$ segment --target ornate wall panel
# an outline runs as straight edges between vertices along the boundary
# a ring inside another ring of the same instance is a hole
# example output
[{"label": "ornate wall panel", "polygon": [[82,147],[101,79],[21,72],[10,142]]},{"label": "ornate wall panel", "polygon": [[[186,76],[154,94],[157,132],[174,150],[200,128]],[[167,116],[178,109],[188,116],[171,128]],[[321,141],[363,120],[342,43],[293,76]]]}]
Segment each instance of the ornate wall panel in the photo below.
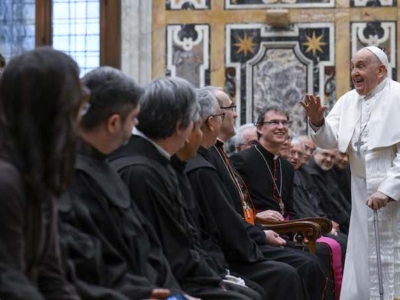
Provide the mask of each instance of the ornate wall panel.
[{"label": "ornate wall panel", "polygon": [[396,33],[397,21],[389,22],[382,22],[376,21],[374,22],[351,22],[351,56],[359,49],[366,46],[375,46],[379,47],[384,50],[388,57],[390,66],[391,67],[388,71],[388,76],[396,80],[397,76],[396,61]]},{"label": "ornate wall panel", "polygon": [[[317,7],[332,7],[336,4],[334,0],[225,0],[225,5],[226,9],[263,9],[273,7],[280,7],[278,8],[287,7],[304,7],[308,8]],[[387,0],[381,0],[384,1],[389,1]]]},{"label": "ornate wall panel", "polygon": [[171,76],[178,76],[186,79],[197,87],[203,87],[210,84],[209,75],[209,25],[204,25],[187,24],[185,25],[167,25],[167,73]]},{"label": "ornate wall panel", "polygon": [[226,74],[226,88],[231,96],[235,98],[240,113],[237,120],[238,124],[254,122],[261,108],[266,104],[283,105],[290,109],[293,122],[291,130],[296,134],[303,134],[307,132],[307,123],[303,109],[298,102],[303,99],[306,93],[313,93],[326,96],[327,104],[334,88],[334,28],[333,24],[318,23],[320,24],[297,24],[278,32],[262,24],[226,24],[226,67],[233,69]]},{"label": "ornate wall panel", "polygon": [[210,1],[212,0],[166,0],[166,9],[169,10],[205,10],[210,9]]},{"label": "ornate wall panel", "polygon": [[[306,93],[320,94],[330,109],[339,97],[351,89],[350,68],[351,57],[360,48],[367,45],[376,45],[384,48],[389,57],[391,69],[388,71],[392,78],[399,78],[397,64],[400,54],[397,50],[397,38],[400,14],[400,9],[397,5],[397,0],[231,0],[195,1],[174,1],[174,9],[171,1],[161,0],[153,0],[152,30],[152,76],[156,77],[168,74],[187,78],[198,87],[208,83],[225,87],[239,108],[238,125],[254,120],[260,107],[266,103],[281,103],[292,109],[293,131],[300,133],[307,131],[304,114],[298,103]],[[284,16],[290,21],[286,27],[272,27],[268,25],[271,15],[266,15],[267,11],[271,12],[274,8],[285,8],[288,13]],[[196,8],[194,2],[201,6]]]},{"label": "ornate wall panel", "polygon": [[354,7],[373,7],[392,6],[397,6],[397,0],[351,0],[351,6]]}]

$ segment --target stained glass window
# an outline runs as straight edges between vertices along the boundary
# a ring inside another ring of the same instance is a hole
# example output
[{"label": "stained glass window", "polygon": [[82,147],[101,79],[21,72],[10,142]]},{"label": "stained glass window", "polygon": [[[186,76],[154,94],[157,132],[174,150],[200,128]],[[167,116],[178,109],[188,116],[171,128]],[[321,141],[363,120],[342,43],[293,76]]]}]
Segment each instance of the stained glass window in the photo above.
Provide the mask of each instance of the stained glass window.
[{"label": "stained glass window", "polygon": [[0,0],[0,51],[8,62],[10,58],[25,51],[33,49],[35,46],[35,0]]},{"label": "stained glass window", "polygon": [[100,62],[100,0],[53,0],[53,16],[52,20],[53,32],[53,48],[64,51],[73,57],[78,63],[81,69],[81,75],[99,66]]}]

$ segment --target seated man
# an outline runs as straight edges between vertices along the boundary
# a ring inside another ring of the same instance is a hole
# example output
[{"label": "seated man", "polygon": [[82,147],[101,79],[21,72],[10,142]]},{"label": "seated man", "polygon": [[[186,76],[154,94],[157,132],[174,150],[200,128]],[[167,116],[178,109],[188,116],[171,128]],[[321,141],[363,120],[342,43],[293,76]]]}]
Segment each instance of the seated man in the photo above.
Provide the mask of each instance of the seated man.
[{"label": "seated man", "polygon": [[[295,212],[296,211],[300,218],[318,217],[327,217],[320,208],[321,199],[317,199],[315,195],[309,192],[316,189],[309,174],[303,174],[299,172],[299,168],[303,163],[302,156],[304,152],[304,146],[298,139],[293,139],[291,145],[291,154],[289,161],[295,168],[293,194]],[[343,273],[343,267],[347,245],[347,235],[340,232],[336,222],[332,221],[333,225],[331,233],[317,240],[318,243],[325,243],[331,248],[332,254],[332,269],[334,272],[335,286],[336,294],[339,295],[341,286],[341,280]]]},{"label": "seated man", "polygon": [[[253,147],[235,154],[230,157],[231,161],[246,185],[255,207],[258,216],[270,221],[294,220],[299,218],[294,209],[293,200],[293,191],[294,169],[290,162],[280,156],[281,147],[287,140],[287,136],[290,122],[288,112],[280,107],[274,106],[265,106],[260,112],[257,119],[257,129],[259,137],[259,143]],[[317,243],[316,248],[316,253],[323,268],[325,274],[330,274],[330,251],[328,247]],[[333,297],[330,287],[324,297]],[[288,246],[294,246],[292,242],[288,241]]]},{"label": "seated man", "polygon": [[177,176],[171,164],[171,158],[178,150],[184,146],[193,128],[193,120],[197,112],[197,104],[195,90],[189,82],[177,77],[156,79],[146,86],[144,95],[141,99],[141,111],[139,117],[139,123],[128,144],[117,151],[110,157],[113,167],[117,170],[130,191],[133,200],[153,225],[155,229],[173,273],[183,289],[192,295],[205,299],[260,299],[259,295],[251,289],[222,281],[222,277],[211,267],[196,245],[184,209],[185,203],[180,190]]},{"label": "seated man", "polygon": [[139,99],[143,90],[131,79],[118,70],[108,67],[101,67],[86,74],[81,81],[91,90],[87,113],[82,117],[78,155],[72,182],[59,202],[60,236],[68,277],[76,287],[81,297],[85,299],[116,299],[121,300],[165,297],[174,292],[179,292],[180,288],[163,254],[161,246],[151,226],[131,200],[128,190],[118,175],[107,162],[106,155],[118,148],[130,137],[133,126],[137,124],[137,116],[139,112]]},{"label": "seated man", "polygon": [[317,188],[317,198],[321,199],[320,207],[328,217],[329,219],[334,221],[340,225],[341,231],[347,235],[349,228],[350,217],[347,206],[348,206],[348,201],[335,181],[332,177],[332,173],[330,172],[334,165],[336,157],[336,150],[323,149],[317,148],[314,153],[313,157],[310,161],[307,167],[307,170],[311,176],[313,181]]},{"label": "seated man", "polygon": [[[251,238],[249,227],[254,227],[244,220],[251,212],[238,196],[234,198],[230,196],[230,190],[238,190],[231,179],[226,179],[235,174],[222,162],[227,160],[226,154],[215,150],[217,146],[222,148],[223,143],[219,141],[215,144],[218,136],[227,140],[234,132],[234,120],[237,115],[235,111],[230,109],[232,102],[222,90],[210,87],[206,87],[198,92],[202,110],[203,118],[209,120],[202,125],[203,137],[197,156],[188,161],[186,170],[195,193],[196,199],[205,220],[202,223],[202,232],[206,232],[216,240],[223,250],[230,266],[235,271],[259,283],[254,277],[257,273],[253,271],[260,265],[260,258],[256,259],[258,264],[254,265],[254,259],[260,256],[259,252],[271,262],[277,263],[299,275],[302,282],[302,289],[306,299],[320,299],[325,283],[325,277],[318,264],[317,259],[306,253],[301,253],[295,250],[277,248],[285,243],[276,233],[270,231],[267,235],[263,230],[259,229],[261,237]],[[276,286],[274,290],[281,294],[273,294],[280,299],[285,299],[284,294],[285,290],[279,291]],[[213,117],[221,112],[225,114],[222,121]],[[268,245],[267,238],[275,246]],[[312,277],[312,283],[305,278]],[[252,261],[253,270],[249,269]],[[226,173],[220,173],[222,169]],[[262,274],[258,271],[258,277]],[[214,162],[219,160],[219,164]],[[315,288],[313,291],[311,285]]]}]

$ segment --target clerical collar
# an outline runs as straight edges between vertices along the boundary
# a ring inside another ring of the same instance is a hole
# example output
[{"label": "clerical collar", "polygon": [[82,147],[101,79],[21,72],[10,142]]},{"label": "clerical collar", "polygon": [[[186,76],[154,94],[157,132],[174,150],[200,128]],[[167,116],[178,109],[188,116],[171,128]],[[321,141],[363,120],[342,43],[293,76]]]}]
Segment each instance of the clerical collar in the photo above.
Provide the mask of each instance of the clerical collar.
[{"label": "clerical collar", "polygon": [[363,99],[367,100],[371,98],[377,94],[378,93],[382,91],[386,84],[389,79],[390,78],[385,78],[382,82],[377,85],[370,93],[365,96],[362,96]]},{"label": "clerical collar", "polygon": [[279,155],[274,155],[274,154],[270,152],[266,149],[259,143],[256,145],[258,146],[257,149],[261,150],[262,153],[267,159],[272,160],[276,160],[281,156]]},{"label": "clerical collar", "polygon": [[136,135],[141,137],[150,142],[158,151],[161,155],[165,157],[166,157],[169,161],[171,158],[170,154],[166,151],[160,146],[152,140],[149,138],[142,132],[135,127],[132,132],[133,135]]}]

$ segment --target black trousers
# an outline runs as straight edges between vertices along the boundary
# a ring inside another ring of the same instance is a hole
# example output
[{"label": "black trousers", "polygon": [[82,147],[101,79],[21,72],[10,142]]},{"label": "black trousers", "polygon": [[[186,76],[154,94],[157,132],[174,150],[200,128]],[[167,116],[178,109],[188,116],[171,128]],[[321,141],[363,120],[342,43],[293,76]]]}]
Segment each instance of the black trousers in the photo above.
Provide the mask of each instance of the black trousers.
[{"label": "black trousers", "polygon": [[297,300],[301,300],[305,299],[303,294],[302,281],[296,269],[287,264],[276,261],[269,260],[267,261],[259,262],[251,264],[247,263],[234,263],[230,262],[230,266],[232,270],[259,284],[264,290],[266,295],[266,299],[271,300],[280,300],[284,299]]},{"label": "black trousers", "polygon": [[[294,268],[297,272],[301,280],[304,298],[307,300],[321,300],[323,297],[327,282],[327,278],[329,273],[329,268],[326,268],[322,265],[321,260],[317,256],[304,251],[289,247],[294,245],[294,243],[289,243],[289,241],[287,246],[282,248],[267,245],[259,246],[260,250],[268,260],[284,263]],[[291,285],[287,285],[287,288]]]}]

